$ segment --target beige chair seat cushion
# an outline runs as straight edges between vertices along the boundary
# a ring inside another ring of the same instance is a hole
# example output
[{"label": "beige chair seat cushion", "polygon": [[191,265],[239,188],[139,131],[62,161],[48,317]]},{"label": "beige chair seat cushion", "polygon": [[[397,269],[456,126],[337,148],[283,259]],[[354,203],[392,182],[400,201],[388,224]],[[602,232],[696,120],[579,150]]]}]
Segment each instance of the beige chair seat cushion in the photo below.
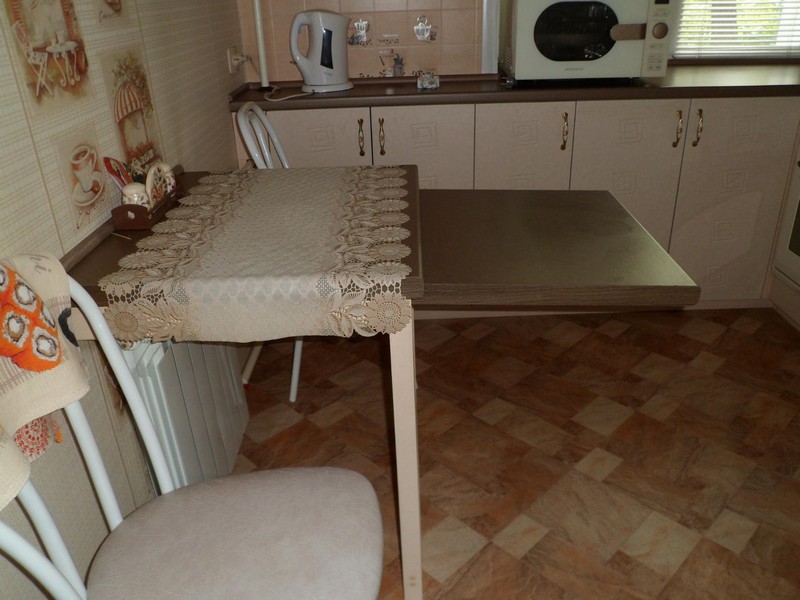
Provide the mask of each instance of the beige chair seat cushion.
[{"label": "beige chair seat cushion", "polygon": [[382,575],[383,530],[377,499],[371,484],[360,474],[344,469],[323,467],[270,470],[206,481],[157,498],[131,514],[103,543],[90,570],[88,585],[90,599],[246,598],[293,600],[306,599],[376,599]]}]

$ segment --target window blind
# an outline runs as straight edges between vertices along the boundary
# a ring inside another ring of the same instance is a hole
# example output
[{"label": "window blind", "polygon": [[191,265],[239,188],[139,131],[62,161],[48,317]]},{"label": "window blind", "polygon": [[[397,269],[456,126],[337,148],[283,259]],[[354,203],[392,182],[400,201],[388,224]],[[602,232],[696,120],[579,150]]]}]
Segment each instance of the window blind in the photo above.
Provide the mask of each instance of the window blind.
[{"label": "window blind", "polygon": [[674,53],[674,58],[799,57],[800,53],[800,0],[773,1],[761,0],[683,0],[677,38]]}]

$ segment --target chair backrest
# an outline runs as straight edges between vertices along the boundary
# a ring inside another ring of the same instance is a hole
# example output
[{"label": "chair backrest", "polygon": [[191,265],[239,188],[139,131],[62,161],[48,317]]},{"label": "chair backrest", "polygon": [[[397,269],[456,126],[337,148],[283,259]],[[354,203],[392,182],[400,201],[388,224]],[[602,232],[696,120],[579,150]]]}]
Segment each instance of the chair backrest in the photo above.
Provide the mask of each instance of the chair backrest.
[{"label": "chair backrest", "polygon": [[282,166],[288,168],[289,164],[276,132],[264,111],[253,102],[247,102],[241,106],[237,113],[237,122],[241,137],[250,155],[258,169],[268,169],[276,168],[270,150],[270,143],[275,151]]},{"label": "chair backrest", "polygon": [[[47,557],[9,526],[0,521],[0,550],[12,558],[39,582],[56,599],[85,599],[87,595],[84,583],[48,510],[32,483],[28,481],[16,497],[30,518],[47,553]],[[119,383],[140,434],[161,493],[172,491],[174,486],[163,451],[141,395],[127,366],[121,351],[100,310],[87,292],[69,277],[70,296],[86,318]],[[122,521],[122,515],[96,442],[80,402],[76,400],[64,409],[87,467],[109,529],[113,531]]]}]

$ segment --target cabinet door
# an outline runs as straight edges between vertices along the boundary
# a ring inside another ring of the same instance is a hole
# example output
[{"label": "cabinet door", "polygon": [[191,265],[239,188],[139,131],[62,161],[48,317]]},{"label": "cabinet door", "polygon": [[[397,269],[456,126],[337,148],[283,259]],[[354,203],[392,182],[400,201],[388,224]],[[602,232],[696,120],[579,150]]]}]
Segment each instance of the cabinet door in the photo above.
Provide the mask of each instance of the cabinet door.
[{"label": "cabinet door", "polygon": [[615,101],[578,102],[577,109],[570,189],[583,190],[609,190],[666,250],[669,246],[684,145],[684,131],[690,100],[623,100]]},{"label": "cabinet door", "polygon": [[474,105],[440,105],[435,106],[384,107],[372,109],[373,163],[378,165],[415,164],[419,167],[419,182],[421,188],[473,189],[474,131]]},{"label": "cabinet door", "polygon": [[370,165],[372,162],[370,139],[369,108],[343,108],[341,109],[318,109],[269,111],[268,116],[276,131],[286,154],[290,167]]},{"label": "cabinet door", "polygon": [[701,300],[757,299],[761,298],[782,199],[787,180],[800,111],[800,98],[754,98],[750,99],[692,99],[670,251],[672,256],[702,288]]},{"label": "cabinet door", "polygon": [[522,103],[480,104],[475,107],[475,189],[569,189],[575,102],[543,103]]}]

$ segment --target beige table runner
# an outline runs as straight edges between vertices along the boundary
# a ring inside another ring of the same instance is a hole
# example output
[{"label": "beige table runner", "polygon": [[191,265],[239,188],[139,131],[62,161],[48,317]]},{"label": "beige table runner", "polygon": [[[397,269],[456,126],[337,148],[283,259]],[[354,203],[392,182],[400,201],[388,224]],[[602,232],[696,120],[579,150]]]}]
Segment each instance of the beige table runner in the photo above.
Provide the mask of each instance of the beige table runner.
[{"label": "beige table runner", "polygon": [[153,227],[154,234],[138,243],[139,251],[120,260],[121,269],[101,280],[100,285],[110,300],[106,317],[116,337],[122,341],[193,340],[251,342],[303,335],[371,335],[399,331],[410,321],[411,303],[401,295],[401,281],[410,269],[399,261],[411,252],[403,242],[410,234],[406,227],[406,171],[401,167],[369,167],[249,170],[205,177],[164,221]]}]

